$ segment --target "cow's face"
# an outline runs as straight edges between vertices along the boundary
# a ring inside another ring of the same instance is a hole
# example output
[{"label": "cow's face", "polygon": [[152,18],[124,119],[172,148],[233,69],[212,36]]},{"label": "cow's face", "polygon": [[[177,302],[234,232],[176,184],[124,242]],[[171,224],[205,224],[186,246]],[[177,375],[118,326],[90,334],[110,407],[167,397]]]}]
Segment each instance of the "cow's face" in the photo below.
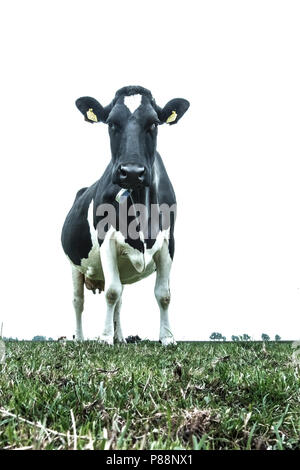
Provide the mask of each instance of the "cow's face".
[{"label": "cow's face", "polygon": [[[79,98],[75,103],[88,122],[103,122],[108,123],[113,165],[112,182],[123,188],[136,189],[150,185],[152,178],[152,170],[155,156],[157,136],[157,127],[165,122],[175,125],[189,107],[188,101],[181,99],[173,99],[162,109],[157,106],[149,91],[141,87],[124,87],[118,91],[112,103],[104,108],[95,99],[88,97]],[[135,109],[128,105],[128,98],[138,98]]]},{"label": "cow's face", "polygon": [[[160,122],[157,114],[147,98],[142,97],[136,109],[132,108],[132,112],[127,105],[127,101],[120,99],[113,107],[108,117],[107,122],[109,126],[109,131],[113,163],[113,182],[124,188],[133,189],[144,186],[149,186],[151,179],[151,172],[153,164],[156,147],[157,133],[157,127]],[[141,94],[136,97],[140,98]]]}]

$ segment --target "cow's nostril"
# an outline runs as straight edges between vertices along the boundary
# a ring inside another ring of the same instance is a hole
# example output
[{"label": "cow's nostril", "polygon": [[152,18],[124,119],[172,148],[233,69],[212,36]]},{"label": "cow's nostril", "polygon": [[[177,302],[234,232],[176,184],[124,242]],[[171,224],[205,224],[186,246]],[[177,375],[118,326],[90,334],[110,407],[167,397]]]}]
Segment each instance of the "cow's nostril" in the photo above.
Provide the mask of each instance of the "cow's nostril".
[{"label": "cow's nostril", "polygon": [[144,183],[146,172],[146,167],[141,165],[130,163],[122,164],[118,167],[118,175],[119,183],[126,186],[131,188],[136,187]]}]

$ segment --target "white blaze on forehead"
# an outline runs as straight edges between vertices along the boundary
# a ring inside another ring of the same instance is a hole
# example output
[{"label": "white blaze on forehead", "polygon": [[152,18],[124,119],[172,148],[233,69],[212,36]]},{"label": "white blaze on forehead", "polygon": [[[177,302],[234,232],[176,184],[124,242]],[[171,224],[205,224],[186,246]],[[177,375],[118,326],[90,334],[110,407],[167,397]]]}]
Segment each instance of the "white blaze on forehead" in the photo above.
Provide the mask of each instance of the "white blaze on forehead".
[{"label": "white blaze on forehead", "polygon": [[124,103],[132,113],[140,106],[142,97],[140,94],[135,94],[137,95],[128,96],[124,97]]}]

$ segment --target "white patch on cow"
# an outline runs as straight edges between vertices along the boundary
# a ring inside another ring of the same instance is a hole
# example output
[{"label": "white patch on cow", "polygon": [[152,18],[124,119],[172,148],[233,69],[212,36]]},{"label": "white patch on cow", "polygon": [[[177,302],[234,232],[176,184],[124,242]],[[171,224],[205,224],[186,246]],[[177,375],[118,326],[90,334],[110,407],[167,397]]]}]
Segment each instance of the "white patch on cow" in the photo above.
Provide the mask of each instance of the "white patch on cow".
[{"label": "white patch on cow", "polygon": [[97,235],[97,230],[94,228],[93,221],[94,202],[93,199],[90,203],[88,211],[88,218],[87,216],[89,226],[92,243],[92,248],[88,256],[87,260],[86,262],[84,258],[81,262],[81,266],[87,267],[86,276],[92,279],[99,273],[99,269],[96,268],[99,266],[99,245]]},{"label": "white patch on cow", "polygon": [[97,234],[97,230],[94,228],[93,221],[93,215],[94,201],[92,200],[89,207],[88,211],[88,215],[87,219],[89,224],[92,246],[87,258],[83,258],[81,261],[81,265],[78,269],[89,278],[99,280],[103,279],[103,273],[99,253],[99,246]]},{"label": "white patch on cow", "polygon": [[159,166],[157,162],[157,159],[155,159],[154,164],[154,169],[153,167],[154,173],[154,183],[156,190],[157,193],[159,193],[159,187],[160,173]]},{"label": "white patch on cow", "polygon": [[[153,257],[154,254],[161,249],[164,241],[169,239],[169,230],[160,231],[157,236],[156,240],[152,248],[148,249],[147,250],[145,242],[144,245],[145,249],[144,253],[134,248],[125,242],[125,238],[122,233],[113,229],[111,234],[117,243],[118,249],[118,253],[121,258],[125,258],[129,259],[132,265],[139,274],[141,274],[141,279],[154,272],[155,268]],[[140,231],[140,239],[144,242],[144,234]]]},{"label": "white patch on cow", "polygon": [[141,104],[141,95],[137,94],[135,95],[133,95],[124,97],[124,103],[131,112],[132,114]]}]

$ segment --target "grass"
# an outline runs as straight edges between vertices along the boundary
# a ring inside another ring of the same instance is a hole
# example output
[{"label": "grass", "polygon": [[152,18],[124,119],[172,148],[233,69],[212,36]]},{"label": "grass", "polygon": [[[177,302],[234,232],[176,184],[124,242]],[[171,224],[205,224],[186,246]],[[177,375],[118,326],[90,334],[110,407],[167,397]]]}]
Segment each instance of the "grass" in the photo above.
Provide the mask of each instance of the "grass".
[{"label": "grass", "polygon": [[155,343],[148,342],[110,347],[90,341],[85,343],[29,342],[6,342],[6,362],[0,366],[0,448],[61,449],[235,449],[300,449],[300,365],[293,363],[291,343],[267,343],[265,348],[259,343],[183,343],[167,348]]}]

